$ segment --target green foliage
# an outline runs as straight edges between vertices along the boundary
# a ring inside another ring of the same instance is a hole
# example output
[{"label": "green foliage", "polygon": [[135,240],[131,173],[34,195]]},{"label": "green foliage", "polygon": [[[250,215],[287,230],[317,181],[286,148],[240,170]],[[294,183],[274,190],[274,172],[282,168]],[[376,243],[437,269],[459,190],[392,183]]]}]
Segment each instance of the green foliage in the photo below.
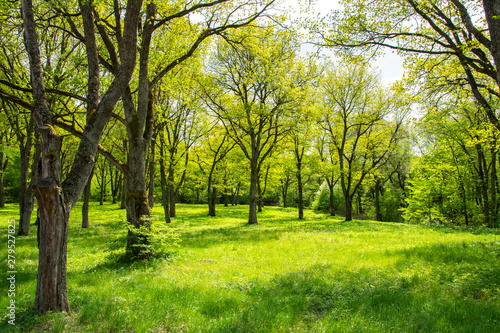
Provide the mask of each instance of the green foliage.
[{"label": "green foliage", "polygon": [[[139,259],[147,259],[153,257],[162,257],[168,254],[168,251],[170,251],[179,245],[179,236],[175,230],[166,226],[164,223],[154,222],[158,219],[154,216],[142,216],[141,219],[140,228],[136,228],[125,221],[122,221],[124,227],[128,228],[127,242],[131,237],[133,238],[132,251],[134,253],[126,253],[125,259],[133,261]],[[123,248],[126,244],[122,244],[119,248]]]},{"label": "green foliage", "polygon": [[[330,203],[329,198],[330,194],[328,184],[324,181],[316,193],[314,197],[312,204],[312,209],[316,212],[328,213],[330,208]],[[343,213],[345,210],[343,197],[342,190],[338,187],[334,187],[334,200],[335,210]]]}]

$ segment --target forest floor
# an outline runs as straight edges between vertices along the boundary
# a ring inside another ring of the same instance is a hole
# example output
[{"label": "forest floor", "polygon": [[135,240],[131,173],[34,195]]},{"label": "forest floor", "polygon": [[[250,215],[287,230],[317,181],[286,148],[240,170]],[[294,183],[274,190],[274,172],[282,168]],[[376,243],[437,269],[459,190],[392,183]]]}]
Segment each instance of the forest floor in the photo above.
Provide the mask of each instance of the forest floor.
[{"label": "forest floor", "polygon": [[128,263],[122,260],[126,239],[125,211],[112,204],[92,204],[90,214],[90,229],[81,229],[81,205],[74,208],[70,222],[67,283],[71,313],[50,313],[40,317],[33,311],[38,259],[36,226],[31,227],[33,236],[16,238],[15,256],[16,282],[16,326],[8,325],[7,308],[10,303],[7,258],[7,222],[18,217],[18,205],[8,205],[0,210],[0,261],[3,272],[0,291],[0,331],[57,332],[431,332],[500,332],[500,232],[481,228],[437,227],[355,220],[351,222],[306,210],[304,220],[298,220],[296,208],[265,207],[257,225],[247,225],[248,206],[225,207],[217,206],[217,217],[208,217],[206,205],[177,205],[177,215],[170,226],[163,227],[162,207],[158,204],[154,209],[155,223],[170,235],[177,235],[178,247],[168,246],[151,260]]}]

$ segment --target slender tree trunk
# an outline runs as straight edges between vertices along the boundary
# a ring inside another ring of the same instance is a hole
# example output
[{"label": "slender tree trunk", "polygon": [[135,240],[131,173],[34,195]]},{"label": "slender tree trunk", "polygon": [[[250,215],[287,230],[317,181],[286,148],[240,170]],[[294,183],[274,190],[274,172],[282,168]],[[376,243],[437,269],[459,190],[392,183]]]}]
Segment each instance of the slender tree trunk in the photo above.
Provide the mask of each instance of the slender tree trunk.
[{"label": "slender tree trunk", "polygon": [[330,216],[335,216],[335,211],[334,192],[334,187],[333,180],[331,183],[327,178],[327,182],[329,189],[329,206]]},{"label": "slender tree trunk", "polygon": [[154,139],[151,143],[150,149],[151,151],[151,155],[149,167],[149,190],[148,199],[149,205],[151,209],[154,207],[154,191],[155,161],[155,143]]},{"label": "slender tree trunk", "polygon": [[239,182],[237,185],[235,197],[235,205],[238,205],[239,198],[239,194],[241,185]]},{"label": "slender tree trunk", "polygon": [[170,166],[169,165],[168,178],[168,187],[167,185],[168,192],[168,203],[170,207],[170,217],[175,217],[176,215],[176,208],[175,195],[174,174],[174,169]]},{"label": "slender tree trunk", "polygon": [[304,218],[303,207],[303,193],[302,172],[302,164],[301,159],[299,159],[297,165],[297,176],[298,196],[298,216],[299,220]]},{"label": "slender tree trunk", "polygon": [[168,187],[165,167],[164,150],[164,141],[163,136],[160,136],[160,173],[161,181],[162,201],[162,205],[164,209],[164,217],[166,223],[171,223],[170,210],[169,202],[168,197]]},{"label": "slender tree trunk", "polygon": [[464,213],[465,222],[466,226],[469,226],[468,211],[466,196],[466,192],[465,187],[463,181],[460,181],[460,194],[462,201]]},{"label": "slender tree trunk", "polygon": [[93,169],[84,189],[83,196],[82,217],[82,228],[88,228],[89,226],[89,205],[91,194],[91,187],[93,176]]},{"label": "slender tree trunk", "polygon": [[34,188],[38,182],[39,176],[39,164],[41,156],[41,150],[40,143],[37,142],[31,170],[31,180],[28,186],[28,171],[29,159],[32,142],[33,121],[31,119],[26,139],[26,143],[20,142],[20,149],[21,152],[20,163],[21,170],[20,175],[20,193],[19,198],[20,218],[18,231],[18,235],[30,235],[30,226],[32,213],[34,204],[32,188]]},{"label": "slender tree trunk", "polygon": [[259,180],[257,184],[257,210],[258,212],[262,212],[263,210],[263,195],[260,184],[260,178],[259,176]]},{"label": "slender tree trunk", "polygon": [[352,221],[353,216],[352,207],[352,201],[353,197],[348,194],[346,195],[345,196],[345,205],[346,213],[345,220],[348,221]]},{"label": "slender tree trunk", "polygon": [[485,221],[486,225],[490,225],[490,208],[488,194],[488,182],[486,173],[487,171],[486,162],[482,148],[480,145],[476,145],[476,149],[478,157],[478,170],[480,182],[480,191],[482,198],[483,212],[485,216]]},{"label": "slender tree trunk", "polygon": [[380,181],[378,180],[376,180],[374,189],[375,199],[376,221],[382,221],[382,216],[380,204],[380,196],[381,188]]},{"label": "slender tree trunk", "polygon": [[[0,158],[0,168],[1,166],[0,175],[0,208],[5,207],[5,200],[4,181],[4,175],[6,171],[8,165],[9,159],[8,155],[7,157],[2,151]],[[0,144],[2,144],[1,140],[0,139]]]},{"label": "slender tree trunk", "polygon": [[282,178],[281,181],[281,190],[282,194],[283,206],[285,208],[287,208],[287,196],[289,181],[289,179],[288,175],[286,179],[284,182]]},{"label": "slender tree trunk", "polygon": [[101,170],[101,178],[100,197],[100,204],[102,207],[104,200],[106,185],[106,169],[104,165],[103,164],[103,168]]},{"label": "slender tree trunk", "polygon": [[496,156],[497,154],[493,146],[490,151],[491,151],[491,156],[492,160],[491,164],[490,189],[491,196],[490,211],[491,209],[490,218],[490,226],[494,229],[497,225],[497,219],[498,221],[497,212],[497,206],[496,189],[497,179]]}]

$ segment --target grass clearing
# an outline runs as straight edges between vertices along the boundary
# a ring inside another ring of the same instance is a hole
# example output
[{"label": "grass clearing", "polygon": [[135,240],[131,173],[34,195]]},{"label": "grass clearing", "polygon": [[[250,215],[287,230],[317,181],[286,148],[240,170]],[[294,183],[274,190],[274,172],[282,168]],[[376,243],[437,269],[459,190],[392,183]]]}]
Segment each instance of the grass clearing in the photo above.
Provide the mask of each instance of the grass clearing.
[{"label": "grass clearing", "polygon": [[[413,225],[367,221],[344,222],[341,217],[331,217],[306,210],[305,221],[297,221],[295,208],[265,207],[257,225],[246,225],[248,206],[217,207],[217,217],[209,217],[205,206],[179,205],[171,229],[178,233],[181,240],[179,247],[168,249],[168,254],[145,262],[125,263],[115,260],[124,252],[126,230],[124,226],[125,212],[114,205],[92,204],[90,211],[91,228],[81,229],[80,205],[74,208],[70,225],[68,255],[68,293],[72,315],[54,314],[39,316],[33,312],[38,258],[36,236],[16,238],[16,308],[16,327],[9,326],[4,315],[9,299],[6,294],[7,282],[3,277],[0,299],[1,331],[112,332],[500,332],[500,238],[497,233],[485,229],[435,228]],[[7,267],[7,221],[17,217],[17,205],[9,205],[0,211],[0,260],[3,267]],[[153,211],[158,223],[163,223],[162,208],[157,206]]]}]

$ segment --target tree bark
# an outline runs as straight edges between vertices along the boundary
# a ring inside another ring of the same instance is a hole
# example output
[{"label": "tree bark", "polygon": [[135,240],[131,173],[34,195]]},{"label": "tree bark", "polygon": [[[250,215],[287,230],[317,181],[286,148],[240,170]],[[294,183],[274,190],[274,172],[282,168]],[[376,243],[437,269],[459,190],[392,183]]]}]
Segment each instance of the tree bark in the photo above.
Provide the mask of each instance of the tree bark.
[{"label": "tree bark", "polygon": [[494,146],[490,149],[491,153],[491,160],[492,158],[491,164],[490,187],[491,200],[490,209],[491,210],[490,217],[490,226],[494,229],[497,225],[498,218],[497,215],[497,204],[496,191],[497,177],[496,156],[497,154]]},{"label": "tree bark", "polygon": [[26,141],[21,140],[20,145],[21,156],[20,159],[20,191],[19,200],[20,218],[19,222],[18,235],[30,235],[30,229],[31,217],[34,205],[33,198],[33,190],[38,182],[39,174],[39,163],[41,155],[41,151],[40,142],[36,143],[36,147],[33,159],[30,184],[28,186],[28,168],[32,143],[33,122],[31,119],[27,134]]},{"label": "tree bark", "polygon": [[89,226],[89,205],[91,194],[91,187],[93,176],[93,171],[92,171],[90,176],[84,189],[83,197],[82,216],[82,228],[88,228]]},{"label": "tree bark", "polygon": [[163,136],[160,136],[160,173],[161,181],[162,201],[162,205],[164,209],[164,214],[165,222],[167,223],[171,223],[171,221],[168,196],[168,187],[165,167],[164,150],[164,143]]},{"label": "tree bark", "polygon": [[257,167],[257,161],[252,161],[251,166],[250,176],[249,211],[249,217],[248,224],[257,224],[257,199],[258,201],[257,194],[257,188],[259,180],[259,173]]},{"label": "tree bark", "polygon": [[299,220],[304,218],[303,205],[303,193],[302,172],[302,163],[301,159],[299,159],[297,165],[297,179],[298,185],[297,183],[298,189],[298,216]]},{"label": "tree bark", "polygon": [[151,156],[149,164],[149,186],[148,191],[149,189],[148,198],[148,202],[151,209],[154,207],[154,189],[155,169],[155,142],[153,139],[150,146]]}]

